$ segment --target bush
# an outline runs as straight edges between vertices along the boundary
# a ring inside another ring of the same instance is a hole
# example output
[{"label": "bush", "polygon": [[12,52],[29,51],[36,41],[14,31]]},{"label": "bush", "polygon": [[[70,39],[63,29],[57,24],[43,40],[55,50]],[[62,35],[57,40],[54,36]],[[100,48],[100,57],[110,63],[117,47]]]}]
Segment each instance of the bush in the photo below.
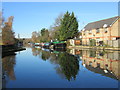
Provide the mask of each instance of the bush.
[{"label": "bush", "polygon": [[97,40],[93,39],[88,40],[90,41],[90,46],[96,46],[96,41]]},{"label": "bush", "polygon": [[73,45],[70,45],[70,41],[68,39],[66,42],[67,46],[71,46]]}]

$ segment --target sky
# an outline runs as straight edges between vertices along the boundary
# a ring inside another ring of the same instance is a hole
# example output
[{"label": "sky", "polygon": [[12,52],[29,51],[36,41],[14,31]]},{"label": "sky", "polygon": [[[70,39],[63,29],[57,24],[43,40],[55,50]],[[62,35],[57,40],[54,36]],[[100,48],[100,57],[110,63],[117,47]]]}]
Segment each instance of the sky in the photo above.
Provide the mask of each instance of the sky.
[{"label": "sky", "polygon": [[79,25],[79,30],[83,29],[84,26],[88,23],[96,21],[113,17],[118,15],[118,2],[4,2],[2,3],[3,15],[6,20],[9,16],[14,16],[13,28],[16,38],[20,33],[20,37],[23,38],[30,38],[32,34],[33,31],[39,31],[43,28],[48,28],[54,23],[56,18],[57,18],[59,14],[64,13],[67,11],[71,13],[71,12],[75,12],[74,13],[77,18]]},{"label": "sky", "polygon": [[120,0],[3,0],[1,1],[8,2],[119,2]]}]

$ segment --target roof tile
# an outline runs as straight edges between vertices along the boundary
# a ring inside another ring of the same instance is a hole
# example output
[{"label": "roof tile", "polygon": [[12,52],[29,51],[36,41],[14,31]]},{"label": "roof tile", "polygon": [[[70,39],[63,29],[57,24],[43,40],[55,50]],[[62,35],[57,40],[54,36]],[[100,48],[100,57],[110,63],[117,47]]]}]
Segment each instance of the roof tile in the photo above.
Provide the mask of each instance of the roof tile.
[{"label": "roof tile", "polygon": [[85,30],[89,30],[93,29],[102,28],[104,24],[107,24],[108,28],[113,22],[114,24],[114,22],[118,17],[119,19],[119,16],[115,16],[117,17],[114,17],[102,20],[90,23],[87,24],[84,28]]}]

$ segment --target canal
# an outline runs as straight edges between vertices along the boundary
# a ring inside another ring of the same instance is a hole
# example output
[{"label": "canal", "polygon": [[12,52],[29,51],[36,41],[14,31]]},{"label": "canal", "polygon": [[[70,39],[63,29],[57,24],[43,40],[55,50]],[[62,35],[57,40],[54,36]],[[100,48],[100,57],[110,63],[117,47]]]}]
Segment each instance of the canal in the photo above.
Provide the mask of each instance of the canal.
[{"label": "canal", "polygon": [[64,51],[43,49],[37,48],[26,48],[26,50],[10,54],[8,57],[8,55],[3,57],[2,59],[3,71],[4,71],[3,88],[118,88],[118,82],[120,78],[120,74],[118,71],[120,63],[120,52],[116,51],[101,51],[85,50],[81,50],[73,49]]}]

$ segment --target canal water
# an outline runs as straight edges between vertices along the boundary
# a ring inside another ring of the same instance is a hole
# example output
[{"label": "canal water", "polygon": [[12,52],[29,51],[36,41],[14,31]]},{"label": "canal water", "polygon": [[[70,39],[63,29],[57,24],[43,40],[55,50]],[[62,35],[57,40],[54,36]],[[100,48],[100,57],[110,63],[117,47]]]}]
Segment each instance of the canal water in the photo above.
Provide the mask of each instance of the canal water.
[{"label": "canal water", "polygon": [[58,50],[55,51],[46,49],[34,48],[27,48],[26,50],[14,53],[8,56],[8,55],[3,57],[2,59],[3,71],[5,77],[3,80],[3,88],[118,88],[118,82],[120,78],[119,68],[120,62],[120,52],[116,51],[101,51],[85,50],[81,50],[73,49],[64,51]]}]

